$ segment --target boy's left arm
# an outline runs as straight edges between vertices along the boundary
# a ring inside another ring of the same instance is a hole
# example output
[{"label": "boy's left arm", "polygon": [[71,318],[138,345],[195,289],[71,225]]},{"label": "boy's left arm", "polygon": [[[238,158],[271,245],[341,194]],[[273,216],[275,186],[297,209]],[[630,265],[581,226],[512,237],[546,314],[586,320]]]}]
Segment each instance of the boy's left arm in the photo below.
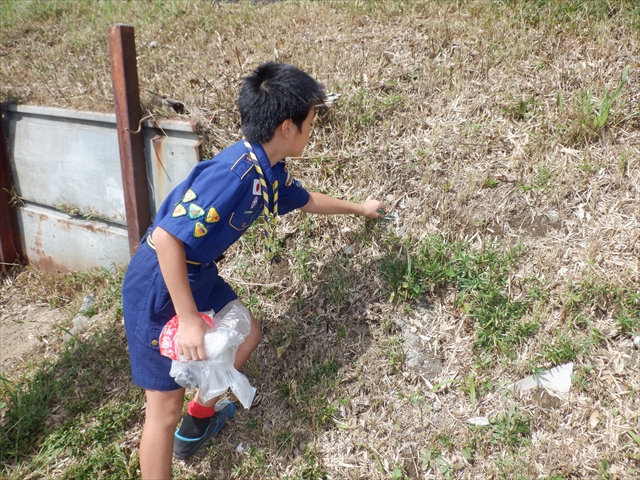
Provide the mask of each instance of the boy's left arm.
[{"label": "boy's left arm", "polygon": [[356,203],[342,200],[317,192],[309,192],[310,198],[307,204],[299,209],[306,213],[321,214],[355,214],[364,216],[370,218],[379,218],[383,217],[386,210],[385,205],[381,202],[370,197],[362,203]]}]

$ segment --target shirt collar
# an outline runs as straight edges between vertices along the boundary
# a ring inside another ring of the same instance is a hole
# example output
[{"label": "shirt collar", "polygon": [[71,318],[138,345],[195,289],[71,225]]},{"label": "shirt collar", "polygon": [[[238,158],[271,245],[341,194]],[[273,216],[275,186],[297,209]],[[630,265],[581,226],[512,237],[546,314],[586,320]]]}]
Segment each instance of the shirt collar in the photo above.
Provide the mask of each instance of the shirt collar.
[{"label": "shirt collar", "polygon": [[250,143],[259,162],[265,176],[269,183],[273,184],[276,179],[273,171],[271,165],[270,161],[265,152],[261,144],[257,142],[250,142]]}]

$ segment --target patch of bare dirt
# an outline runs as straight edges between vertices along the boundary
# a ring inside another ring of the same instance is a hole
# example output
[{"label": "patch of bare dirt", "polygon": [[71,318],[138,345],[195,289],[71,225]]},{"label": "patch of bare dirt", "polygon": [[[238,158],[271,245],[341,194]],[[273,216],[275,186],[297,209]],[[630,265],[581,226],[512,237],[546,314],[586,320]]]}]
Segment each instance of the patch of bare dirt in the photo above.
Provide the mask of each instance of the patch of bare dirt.
[{"label": "patch of bare dirt", "polygon": [[62,331],[59,327],[66,317],[66,312],[60,309],[53,309],[47,304],[29,304],[21,293],[20,289],[12,285],[11,279],[4,279],[0,287],[0,370],[5,377],[27,363],[35,356],[42,356],[52,342],[60,342]]}]

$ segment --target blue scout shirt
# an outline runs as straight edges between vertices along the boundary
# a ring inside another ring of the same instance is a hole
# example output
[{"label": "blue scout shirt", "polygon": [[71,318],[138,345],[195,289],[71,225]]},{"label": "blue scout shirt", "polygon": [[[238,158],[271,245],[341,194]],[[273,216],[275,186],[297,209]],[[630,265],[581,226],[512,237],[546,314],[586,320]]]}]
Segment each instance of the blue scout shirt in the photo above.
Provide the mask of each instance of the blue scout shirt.
[{"label": "blue scout shirt", "polygon": [[[183,241],[187,259],[202,265],[187,264],[191,290],[199,312],[218,311],[238,296],[219,275],[215,262],[262,213],[263,201],[258,174],[243,142],[238,142],[208,161],[199,163],[185,180],[171,192],[158,211],[152,228],[159,226]],[[143,388],[165,391],[181,388],[170,375],[171,360],[159,354],[159,336],[164,326],[176,313],[157,261],[157,256],[149,243],[149,247],[142,246],[130,262],[123,284],[123,309],[133,382]],[[309,199],[309,193],[288,174],[284,162],[279,162],[272,168],[264,151],[259,144],[252,144],[269,188],[269,196],[272,183],[278,179],[279,212],[283,214],[305,205]]]},{"label": "blue scout shirt", "polygon": [[[156,215],[153,227],[159,226],[184,242],[187,259],[192,262],[209,263],[219,258],[263,212],[263,201],[258,174],[242,141],[227,148],[210,160],[199,163],[192,171],[186,180],[176,187],[165,200]],[[277,179],[279,196],[278,213],[283,215],[308,203],[310,195],[288,172],[284,160],[271,167],[268,157],[259,143],[251,143],[266,179],[271,197],[271,185]]]}]

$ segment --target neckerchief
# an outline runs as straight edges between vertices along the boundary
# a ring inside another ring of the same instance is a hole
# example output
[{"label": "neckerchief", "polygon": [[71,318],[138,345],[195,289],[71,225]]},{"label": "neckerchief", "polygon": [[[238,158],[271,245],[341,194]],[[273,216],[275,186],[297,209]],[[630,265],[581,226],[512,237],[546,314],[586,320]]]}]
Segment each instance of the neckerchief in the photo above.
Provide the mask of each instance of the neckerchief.
[{"label": "neckerchief", "polygon": [[264,173],[261,167],[258,159],[250,143],[245,139],[243,139],[244,145],[248,150],[250,158],[254,164],[259,177],[263,199],[263,207],[262,218],[263,228],[265,257],[271,264],[276,254],[276,228],[278,217],[278,182],[276,179],[272,185],[272,196],[270,201],[268,193],[268,189]]}]

